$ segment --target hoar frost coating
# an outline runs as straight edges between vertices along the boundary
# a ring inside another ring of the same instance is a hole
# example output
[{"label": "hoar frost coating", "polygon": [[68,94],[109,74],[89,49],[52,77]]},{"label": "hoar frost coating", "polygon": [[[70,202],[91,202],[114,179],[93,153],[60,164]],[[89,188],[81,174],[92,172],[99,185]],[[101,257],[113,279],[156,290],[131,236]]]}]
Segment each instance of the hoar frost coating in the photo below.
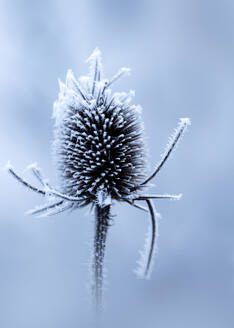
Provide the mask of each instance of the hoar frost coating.
[{"label": "hoar frost coating", "polygon": [[[179,142],[190,123],[189,118],[182,118],[170,139],[168,144],[158,163],[151,174],[146,179],[145,172],[146,165],[145,147],[143,139],[143,129],[139,106],[129,105],[134,92],[111,94],[110,86],[120,77],[130,71],[124,67],[110,80],[103,79],[100,52],[96,49],[88,61],[90,65],[90,72],[88,76],[80,77],[77,82],[71,70],[67,72],[66,84],[60,83],[60,90],[59,97],[54,106],[55,130],[53,147],[55,157],[61,178],[61,191],[55,189],[43,175],[37,164],[28,166],[42,187],[32,185],[16,173],[9,162],[5,168],[14,178],[28,189],[46,197],[46,203],[27,212],[29,214],[43,216],[53,215],[91,203],[95,210],[95,225],[94,248],[92,267],[93,277],[93,292],[97,311],[101,310],[102,304],[103,267],[107,233],[111,220],[111,199],[124,201],[130,205],[149,213],[151,228],[151,236],[147,234],[145,246],[140,258],[137,274],[141,277],[149,278],[151,272],[154,253],[157,245],[158,229],[157,220],[159,215],[154,206],[153,200],[166,199],[180,199],[182,195],[158,194],[146,194],[141,191],[158,174]],[[141,206],[137,202],[144,202],[147,207]]]},{"label": "hoar frost coating", "polygon": [[111,93],[110,85],[123,74],[130,72],[127,68],[122,68],[111,80],[103,79],[101,59],[99,50],[95,50],[88,60],[90,67],[90,75],[81,77],[77,81],[71,70],[68,71],[65,84],[59,81],[60,91],[58,99],[54,104],[55,130],[53,148],[56,162],[60,171],[62,192],[70,196],[86,199],[76,205],[86,205],[96,200],[100,203],[110,203],[111,199],[121,200],[134,196],[133,190],[139,190],[139,186],[145,176],[145,147],[143,137],[143,124],[140,114],[140,107],[129,104],[135,92],[123,93]]}]

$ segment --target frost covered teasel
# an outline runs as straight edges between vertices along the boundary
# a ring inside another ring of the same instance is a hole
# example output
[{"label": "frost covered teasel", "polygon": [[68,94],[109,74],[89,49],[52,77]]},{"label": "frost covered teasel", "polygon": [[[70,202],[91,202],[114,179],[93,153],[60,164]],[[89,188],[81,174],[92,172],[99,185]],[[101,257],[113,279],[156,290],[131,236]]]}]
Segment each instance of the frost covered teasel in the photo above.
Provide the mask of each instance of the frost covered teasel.
[{"label": "frost covered teasel", "polygon": [[56,120],[54,151],[61,174],[61,187],[64,193],[70,196],[82,198],[82,202],[75,202],[74,206],[86,205],[90,203],[97,202],[102,206],[114,200],[128,199],[132,197],[132,190],[138,190],[145,173],[145,149],[142,134],[143,128],[138,106],[129,105],[133,93],[111,93],[110,85],[122,75],[127,73],[129,69],[123,68],[110,81],[102,79],[102,72],[100,54],[97,49],[89,59],[91,69],[90,76],[82,77],[77,81],[70,69],[67,74],[66,83],[60,82],[60,91],[59,98],[54,107],[54,116]]},{"label": "frost covered teasel", "polygon": [[[157,236],[157,213],[151,199],[179,199],[182,195],[157,195],[145,194],[144,190],[147,185],[158,173],[177,144],[190,122],[187,118],[180,120],[177,128],[172,136],[166,149],[154,171],[148,178],[146,174],[146,155],[140,106],[131,105],[131,100],[135,92],[111,93],[111,86],[122,76],[129,73],[129,69],[123,68],[110,80],[104,78],[103,75],[100,50],[96,49],[88,60],[90,68],[89,75],[81,77],[77,80],[71,70],[68,71],[65,84],[59,81],[60,89],[58,100],[55,102],[53,116],[55,120],[53,151],[60,178],[59,190],[52,187],[42,174],[36,164],[29,167],[41,185],[41,188],[33,186],[18,175],[11,165],[7,166],[8,171],[20,182],[28,188],[42,195],[47,197],[47,203],[27,212],[34,215],[45,216],[53,215],[69,209],[74,209],[91,204],[95,209],[95,229],[93,263],[93,290],[98,310],[102,303],[103,265],[107,233],[111,218],[110,209],[113,201],[122,201],[149,213],[151,220],[151,233],[148,237],[138,271],[140,275],[148,277],[151,270],[152,259]],[[146,207],[140,206],[138,202],[145,202]]]}]

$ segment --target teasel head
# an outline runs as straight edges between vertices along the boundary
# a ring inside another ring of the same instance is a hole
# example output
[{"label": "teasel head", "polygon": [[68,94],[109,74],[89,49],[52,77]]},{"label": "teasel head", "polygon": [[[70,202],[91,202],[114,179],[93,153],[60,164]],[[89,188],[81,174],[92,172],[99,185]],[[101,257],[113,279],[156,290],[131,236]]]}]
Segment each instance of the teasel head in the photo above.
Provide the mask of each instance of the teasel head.
[{"label": "teasel head", "polygon": [[[114,201],[121,201],[149,213],[151,230],[146,239],[144,250],[141,255],[137,272],[139,276],[148,278],[151,272],[153,255],[156,245],[158,232],[157,223],[158,214],[151,199],[180,199],[181,194],[177,195],[165,194],[161,195],[147,194],[145,190],[151,180],[157,175],[180,140],[190,122],[187,118],[180,119],[178,126],[171,137],[161,159],[152,173],[147,178],[147,154],[145,142],[143,123],[141,116],[141,107],[130,103],[135,92],[111,92],[112,84],[131,71],[127,68],[123,68],[110,79],[106,79],[103,74],[100,50],[96,49],[87,61],[90,68],[89,74],[76,79],[71,69],[67,73],[65,84],[59,80],[60,89],[58,99],[54,104],[53,118],[55,119],[53,154],[58,171],[59,179],[59,189],[52,187],[44,177],[36,164],[30,165],[29,167],[42,186],[41,188],[33,186],[17,174],[11,165],[7,164],[7,170],[23,185],[47,198],[47,203],[27,212],[29,214],[43,216],[54,215],[69,209],[73,210],[90,204],[95,214],[95,225],[94,248],[92,265],[93,287],[93,293],[97,310],[100,311],[102,307],[103,266],[107,234],[111,219],[111,206]],[[142,206],[138,202],[145,202],[146,207]]]},{"label": "teasel head", "polygon": [[100,52],[96,49],[88,61],[91,68],[90,75],[82,77],[77,80],[71,70],[68,71],[65,84],[60,82],[60,90],[59,97],[54,106],[54,116],[56,120],[55,130],[54,153],[60,175],[61,187],[64,193],[70,196],[85,199],[75,205],[81,206],[96,202],[101,206],[115,200],[132,199],[133,195],[140,189],[140,185],[145,176],[146,160],[146,155],[143,134],[143,124],[140,114],[140,107],[129,104],[135,92],[123,93],[112,93],[110,87],[119,77],[129,72],[128,68],[123,68],[110,80],[103,78]]}]

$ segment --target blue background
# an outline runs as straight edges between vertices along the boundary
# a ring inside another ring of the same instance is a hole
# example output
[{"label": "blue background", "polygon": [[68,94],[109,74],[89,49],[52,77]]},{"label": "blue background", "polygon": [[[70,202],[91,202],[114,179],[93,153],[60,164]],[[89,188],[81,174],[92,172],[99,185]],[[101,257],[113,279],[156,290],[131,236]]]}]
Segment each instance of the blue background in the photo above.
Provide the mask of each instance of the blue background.
[{"label": "blue background", "polygon": [[[155,180],[151,193],[183,193],[182,201],[163,201],[155,203],[161,215],[159,245],[151,281],[138,280],[133,273],[147,228],[147,215],[125,204],[113,205],[114,224],[110,230],[105,264],[108,272],[105,314],[102,327],[174,327],[207,328],[234,327],[234,204],[233,200],[234,156],[233,133],[234,109],[234,0],[175,0],[64,1],[8,1],[0,0],[0,112],[0,165],[4,166],[9,158],[20,174],[28,164],[37,161],[52,183],[56,185],[56,174],[52,164],[51,145],[53,132],[52,105],[58,94],[58,77],[64,80],[68,68],[72,68],[76,75],[86,74],[88,68],[84,61],[97,45],[102,50],[105,75],[110,78],[121,66],[132,67],[132,75],[119,81],[114,87],[116,91],[136,90],[135,104],[142,104],[151,168],[158,161],[170,135],[180,117],[191,117],[192,125],[176,151]],[[26,190],[1,170],[0,255],[0,328],[34,328],[93,327],[89,295],[89,270],[94,222],[87,208],[53,217],[40,219],[23,215],[25,211],[44,201],[41,197]],[[24,175],[33,183],[29,172]]]}]

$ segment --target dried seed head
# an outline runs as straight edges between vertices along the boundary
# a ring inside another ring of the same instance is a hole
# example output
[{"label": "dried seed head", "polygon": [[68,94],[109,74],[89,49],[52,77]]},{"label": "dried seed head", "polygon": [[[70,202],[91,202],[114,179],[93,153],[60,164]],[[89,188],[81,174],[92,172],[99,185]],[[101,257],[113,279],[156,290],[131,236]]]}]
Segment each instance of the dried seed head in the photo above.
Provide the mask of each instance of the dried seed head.
[{"label": "dried seed head", "polygon": [[143,136],[143,124],[140,115],[140,106],[129,105],[134,92],[111,94],[110,86],[118,78],[130,70],[122,68],[111,80],[103,79],[100,52],[96,49],[88,61],[90,65],[90,74],[76,80],[71,70],[68,71],[65,84],[59,81],[60,91],[58,99],[54,105],[55,130],[54,153],[61,177],[61,185],[63,192],[70,196],[80,196],[87,199],[86,204],[95,201],[102,203],[108,203],[112,199],[120,200],[129,197],[133,190],[139,189],[139,185],[145,177],[145,150]]}]

